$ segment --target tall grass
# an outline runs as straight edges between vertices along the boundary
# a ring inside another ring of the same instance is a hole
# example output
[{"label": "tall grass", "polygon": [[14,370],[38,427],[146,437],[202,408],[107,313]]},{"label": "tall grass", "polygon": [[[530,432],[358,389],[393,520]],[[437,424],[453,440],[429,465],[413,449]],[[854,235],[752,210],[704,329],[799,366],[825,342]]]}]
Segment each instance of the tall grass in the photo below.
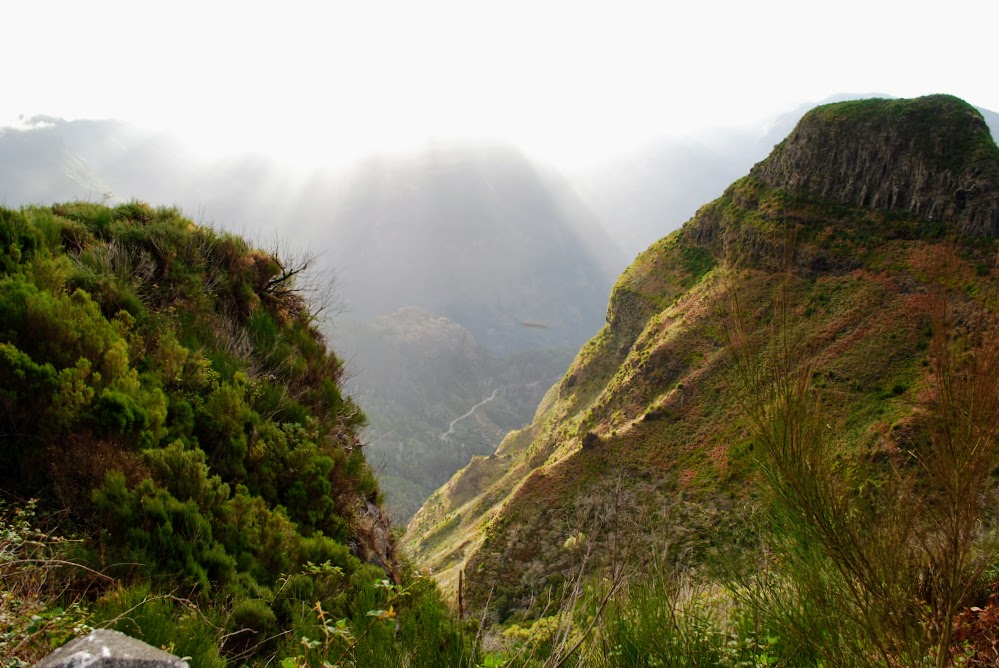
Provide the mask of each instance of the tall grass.
[{"label": "tall grass", "polygon": [[661,666],[671,668],[723,665],[725,638],[718,609],[709,588],[692,573],[655,560],[643,578],[635,580],[610,608],[604,626],[600,645],[590,650],[591,660],[588,664],[617,668],[637,666]]},{"label": "tall grass", "polygon": [[928,628],[934,640],[935,665],[940,668],[948,664],[954,617],[980,584],[982,573],[995,560],[997,546],[984,531],[994,502],[992,474],[996,467],[999,448],[999,318],[985,307],[966,308],[956,300],[954,288],[956,271],[950,268],[949,257],[941,254],[936,264],[939,273],[931,311],[932,338],[929,349],[933,374],[933,394],[928,422],[930,447],[916,455],[927,482],[926,522],[918,534],[926,568],[925,586],[929,609]]},{"label": "tall grass", "polygon": [[759,327],[749,318],[733,289],[729,346],[735,363],[731,382],[754,429],[766,482],[770,543],[775,557],[767,566],[772,572],[741,587],[744,603],[761,609],[775,628],[798,645],[798,651],[820,657],[824,665],[859,666],[951,665],[956,651],[952,643],[953,619],[982,585],[981,576],[996,554],[987,538],[991,477],[996,461],[999,397],[999,341],[995,315],[979,302],[976,307],[955,299],[946,276],[938,277],[931,293],[931,399],[922,411],[927,443],[884,466],[865,462],[839,450],[836,430],[825,414],[822,396],[813,383],[814,368],[807,341],[798,336],[793,307],[795,278],[789,271],[775,290],[769,327]]}]

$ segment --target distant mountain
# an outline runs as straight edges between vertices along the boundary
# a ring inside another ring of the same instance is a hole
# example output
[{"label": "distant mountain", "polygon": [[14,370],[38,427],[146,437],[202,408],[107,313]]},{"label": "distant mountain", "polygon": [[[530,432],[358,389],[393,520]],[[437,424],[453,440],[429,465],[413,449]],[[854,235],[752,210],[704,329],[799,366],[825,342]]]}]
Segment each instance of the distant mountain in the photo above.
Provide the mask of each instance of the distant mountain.
[{"label": "distant mountain", "polygon": [[[180,206],[201,221],[255,234],[259,242],[319,254],[319,263],[336,271],[338,293],[348,308],[332,325],[331,338],[342,343],[354,376],[348,389],[362,398],[371,423],[366,434],[374,443],[372,461],[379,463],[389,504],[398,520],[407,520],[428,495],[475,455],[492,451],[507,431],[529,422],[545,387],[564,371],[573,350],[602,326],[613,277],[622,261],[619,250],[561,177],[532,164],[516,150],[495,146],[443,145],[414,154],[370,159],[347,171],[321,170],[298,182],[283,173],[277,164],[263,159],[204,161],[169,136],[152,134],[116,121],[72,121],[39,117],[26,130],[0,130],[0,181],[9,205],[69,200],[126,201],[133,198]],[[496,391],[496,398],[456,427],[453,439],[440,439],[448,424]],[[462,332],[467,345],[455,344],[455,332]]]},{"label": "distant mountain", "polygon": [[[278,163],[258,157],[209,161],[197,157],[174,137],[150,133],[119,121],[71,121],[41,117],[28,121],[26,130],[0,129],[0,192],[8,206],[80,199],[116,203],[134,199],[179,207],[202,222],[250,234],[323,253],[322,262],[336,269],[341,295],[354,315],[370,318],[412,305],[449,317],[472,329],[483,344],[496,349],[526,349],[564,345],[577,346],[602,325],[604,300],[623,258],[617,246],[561,178],[534,165],[515,149],[499,146],[449,145],[407,155],[369,159],[348,170],[319,170],[303,180],[286,176]],[[545,324],[545,328],[522,328],[524,321]]]},{"label": "distant mountain", "polygon": [[999,113],[978,107],[976,109],[981,113],[989,129],[994,140],[999,144]]},{"label": "distant mountain", "polygon": [[[575,349],[602,326],[615,265],[620,262],[617,248],[563,182],[528,162],[520,153],[504,147],[448,147],[392,160],[375,158],[358,167],[336,190],[326,190],[321,178],[302,194],[303,207],[293,217],[313,225],[302,232],[328,250],[326,259],[336,267],[347,309],[334,325],[330,338],[345,351],[355,375],[349,387],[368,413],[372,460],[382,479],[390,510],[397,521],[407,521],[429,495],[474,456],[492,452],[506,432],[529,423],[544,392],[565,370]],[[471,415],[453,422],[481,403]]]},{"label": "distant mountain", "polygon": [[570,176],[581,197],[604,223],[607,230],[624,248],[628,256],[632,257],[667,232],[678,227],[695,213],[699,205],[716,197],[726,185],[743,173],[753,162],[755,143],[748,134],[728,137],[722,147],[714,147],[696,140],[662,140],[583,172]]},{"label": "distant mountain", "polygon": [[[492,456],[477,457],[429,499],[411,523],[403,542],[408,552],[454,592],[459,572],[465,571],[465,606],[492,601],[500,618],[532,619],[565,582],[575,581],[581,568],[607,576],[624,562],[636,573],[681,562],[690,568],[675,580],[697,592],[712,590],[708,573],[718,566],[728,579],[741,563],[779,569],[784,558],[753,518],[767,511],[767,490],[797,465],[821,487],[805,504],[839,489],[848,500],[829,513],[829,536],[850,530],[862,511],[884,523],[867,503],[889,503],[887,482],[901,468],[921,501],[939,481],[920,478],[938,422],[953,417],[940,406],[942,392],[962,392],[972,385],[965,375],[943,390],[939,374],[957,373],[933,362],[948,354],[946,334],[933,335],[949,325],[962,364],[989,363],[961,344],[994,333],[999,223],[999,151],[978,111],[952,96],[933,96],[911,100],[865,100],[826,105],[809,111],[771,154],[685,224],[644,251],[619,278],[609,301],[607,325],[579,351],[566,376],[545,397],[532,424],[507,436]],[[960,405],[961,429],[995,430],[994,413],[981,413],[970,400]],[[994,376],[983,370],[974,387],[987,407],[999,401]],[[801,445],[795,434],[806,411],[818,411]],[[770,451],[758,426],[774,422]],[[813,550],[834,549],[816,539],[802,549]],[[944,320],[936,309],[945,303],[953,319]],[[785,389],[802,403],[782,404]]]},{"label": "distant mountain", "polygon": [[108,121],[85,121],[72,124],[61,120],[39,117],[27,122],[27,128],[22,130],[0,129],[0,195],[10,205],[82,199],[100,200],[110,192],[110,185],[95,172],[81,155],[84,151],[94,153],[101,162],[114,160],[124,152],[123,143],[130,141],[131,133],[129,127],[124,124]]},{"label": "distant mountain", "polygon": [[[327,213],[325,220],[314,219],[309,235],[329,250],[329,260],[337,267],[350,314],[369,317],[412,305],[451,319],[472,331],[478,341],[491,350],[503,352],[578,345],[602,325],[604,314],[603,297],[609,293],[620,252],[569,188],[533,165],[520,153],[504,147],[450,147],[390,160],[370,160],[355,170],[339,192],[323,194],[321,181],[303,197],[304,204]],[[545,327],[525,327],[522,323],[539,323]]]},{"label": "distant mountain", "polygon": [[283,214],[297,190],[275,163],[250,156],[234,159],[208,160],[197,155],[178,136],[150,131],[125,122],[113,120],[66,120],[50,117],[35,117],[25,122],[23,129],[0,128],[0,193],[7,206],[44,205],[56,201],[86,201],[118,204],[136,200],[177,207],[200,222],[262,237],[261,230],[271,230],[284,224]]}]

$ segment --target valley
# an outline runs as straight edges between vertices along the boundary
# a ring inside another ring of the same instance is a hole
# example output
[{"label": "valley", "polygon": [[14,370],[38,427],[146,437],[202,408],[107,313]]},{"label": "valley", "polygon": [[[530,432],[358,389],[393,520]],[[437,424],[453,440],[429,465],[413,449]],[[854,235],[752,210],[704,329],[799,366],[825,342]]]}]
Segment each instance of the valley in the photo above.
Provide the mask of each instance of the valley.
[{"label": "valley", "polygon": [[[266,160],[201,163],[164,137],[148,136],[123,124],[39,119],[23,131],[0,130],[0,182],[29,199],[0,210],[0,491],[0,551],[6,599],[0,650],[21,634],[36,652],[89,625],[111,624],[208,665],[613,666],[665,665],[989,666],[999,632],[995,542],[999,448],[999,150],[989,129],[997,117],[946,94],[911,99],[847,99],[791,112],[764,132],[653,147],[587,174],[561,175],[508,145],[445,142],[295,179]],[[226,218],[215,226],[133,198],[208,195]],[[270,248],[226,229],[278,230]]]}]

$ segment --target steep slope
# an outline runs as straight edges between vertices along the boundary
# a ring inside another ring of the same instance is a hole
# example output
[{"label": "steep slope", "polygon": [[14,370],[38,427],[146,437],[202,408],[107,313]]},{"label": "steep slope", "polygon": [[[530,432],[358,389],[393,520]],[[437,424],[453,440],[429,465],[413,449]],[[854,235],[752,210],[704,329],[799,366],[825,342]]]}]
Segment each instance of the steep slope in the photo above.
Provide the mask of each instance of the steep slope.
[{"label": "steep slope", "polygon": [[[328,350],[296,281],[303,269],[234,236],[199,227],[172,210],[135,203],[110,208],[85,202],[17,210],[0,208],[0,543],[4,557],[0,611],[4,631],[0,653],[8,663],[20,651],[64,642],[75,624],[110,625],[197,657],[196,665],[265,664],[300,652],[302,635],[315,641],[313,654],[332,652],[312,606],[347,623],[371,625],[364,612],[377,604],[377,583],[403,584],[404,577],[373,473],[365,461],[359,431],[364,419],[356,404],[342,393],[343,362]],[[371,630],[379,639],[367,665],[390,665],[417,647],[394,644],[395,631]],[[439,614],[432,592],[420,586],[427,613]],[[57,627],[67,607],[76,621]],[[74,541],[56,540],[49,532],[55,527]],[[442,644],[432,642],[435,658]]]},{"label": "steep slope", "polygon": [[605,328],[582,349],[565,377],[549,391],[530,427],[508,435],[493,456],[476,458],[428,501],[411,523],[404,540],[406,548],[452,589],[462,569],[469,601],[498,603],[500,617],[527,610],[582,566],[592,570],[618,563],[641,564],[655,554],[682,555],[700,566],[710,566],[720,554],[753,546],[754,481],[759,475],[750,420],[733,375],[732,323],[738,315],[761,346],[774,348],[774,294],[783,294],[789,318],[783,327],[800,345],[801,365],[811,365],[832,440],[846,462],[856,457],[883,460],[920,442],[922,410],[929,399],[928,343],[931,296],[941,273],[947,273],[959,312],[988,303],[996,288],[994,212],[999,152],[976,110],[953,97],[937,96],[908,101],[840,103],[808,112],[786,142],[679,230],[645,250],[619,279],[610,297]]}]

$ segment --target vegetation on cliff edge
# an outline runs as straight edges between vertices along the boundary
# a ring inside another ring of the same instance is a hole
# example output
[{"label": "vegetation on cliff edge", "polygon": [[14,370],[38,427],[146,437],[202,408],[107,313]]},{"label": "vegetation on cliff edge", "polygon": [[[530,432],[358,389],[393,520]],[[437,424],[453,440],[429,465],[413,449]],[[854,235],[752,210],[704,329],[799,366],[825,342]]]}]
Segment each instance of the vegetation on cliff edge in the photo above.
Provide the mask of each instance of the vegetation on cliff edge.
[{"label": "vegetation on cliff edge", "polygon": [[0,572],[0,653],[6,666],[30,660],[88,626],[110,626],[193,659],[194,666],[334,659],[338,654],[361,665],[393,665],[405,655],[415,662],[463,652],[462,640],[446,618],[432,586],[401,568],[357,432],[365,417],[340,388],[343,367],[316,329],[316,313],[303,294],[306,259],[296,263],[250,246],[240,238],[192,224],[174,211],[133,203],[112,208],[81,203],[0,211]]}]

